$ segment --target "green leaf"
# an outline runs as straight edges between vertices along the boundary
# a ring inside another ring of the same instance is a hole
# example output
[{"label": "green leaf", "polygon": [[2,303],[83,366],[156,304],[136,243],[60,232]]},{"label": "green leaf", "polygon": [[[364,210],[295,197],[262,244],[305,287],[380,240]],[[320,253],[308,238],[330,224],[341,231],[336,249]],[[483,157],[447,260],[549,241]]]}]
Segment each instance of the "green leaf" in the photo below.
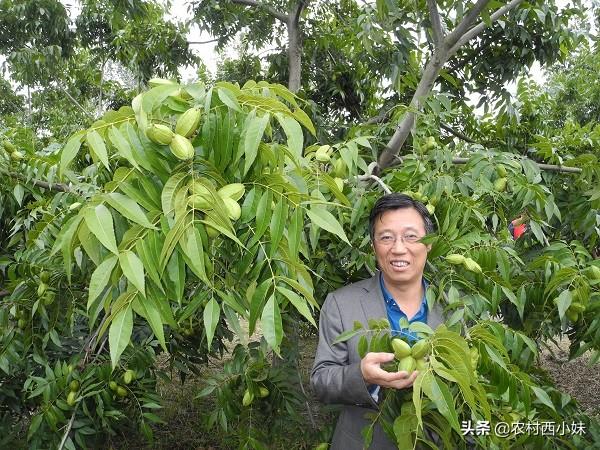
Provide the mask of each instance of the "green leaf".
[{"label": "green leaf", "polygon": [[279,346],[282,340],[283,336],[282,320],[279,305],[274,294],[271,295],[264,308],[261,318],[261,322],[263,334],[267,343],[279,355]]},{"label": "green leaf", "polygon": [[113,253],[118,254],[118,250],[115,237],[113,225],[113,219],[111,213],[105,205],[101,204],[94,207],[89,207],[84,210],[84,216],[86,224],[90,230],[102,244],[106,248]]},{"label": "green leaf", "polygon": [[84,133],[80,132],[71,137],[67,142],[63,148],[61,152],[59,171],[61,177],[65,170],[72,161],[76,156],[80,148],[81,144],[81,138]]},{"label": "green leaf", "polygon": [[182,216],[172,227],[169,231],[165,239],[159,258],[159,272],[162,273],[168,262],[172,254],[175,247],[181,238],[185,230],[189,225],[189,220],[187,216]]},{"label": "green leaf", "polygon": [[277,285],[276,289],[285,296],[301,315],[307,319],[315,328],[318,328],[316,324],[309,307],[307,301],[302,298],[297,294],[289,289],[278,286]]},{"label": "green leaf", "polygon": [[184,231],[179,240],[179,244],[183,252],[184,258],[188,266],[199,279],[210,285],[206,272],[204,260],[204,250],[201,237],[199,231],[193,226],[189,226]]},{"label": "green leaf", "polygon": [[146,228],[157,229],[148,219],[146,215],[138,203],[127,196],[119,193],[114,192],[106,195],[107,202],[125,217],[138,224]]},{"label": "green leaf", "polygon": [[531,387],[539,401],[549,407],[553,410],[556,411],[556,410],[548,394],[542,389],[536,386],[531,386]]},{"label": "green leaf", "polygon": [[180,89],[180,85],[177,82],[172,84],[166,84],[157,86],[148,91],[143,94],[142,101],[142,107],[143,111],[150,113],[155,108],[161,104],[171,95],[176,93]]},{"label": "green leaf", "polygon": [[360,329],[354,329],[352,330],[348,330],[342,333],[333,341],[332,345],[347,341],[357,335],[364,332]]},{"label": "green leaf", "polygon": [[132,303],[132,306],[135,312],[146,319],[164,351],[168,352],[165,341],[163,323],[160,312],[155,305],[154,301],[137,296]]},{"label": "green leaf", "polygon": [[174,200],[176,196],[177,192],[186,178],[187,174],[183,172],[179,172],[171,176],[164,186],[161,195],[161,199],[162,209],[165,216],[169,216],[173,215],[174,211]]},{"label": "green leaf", "polygon": [[129,343],[133,328],[133,316],[131,304],[126,304],[113,318],[109,330],[109,344],[111,360],[113,369],[116,367],[121,355]]},{"label": "green leaf", "polygon": [[448,421],[450,425],[457,433],[461,433],[457,413],[455,407],[454,400],[446,383],[440,379],[433,376],[432,372],[427,372],[423,375],[422,388],[424,393],[436,406],[438,410]]},{"label": "green leaf", "polygon": [[100,134],[96,130],[92,129],[86,133],[86,140],[89,147],[107,169],[110,169],[108,160],[108,156],[106,146],[104,141]]},{"label": "green leaf", "polygon": [[297,121],[290,117],[281,113],[274,114],[275,115],[287,137],[287,144],[288,148],[297,159],[300,159],[302,155],[302,151],[304,143],[302,130],[301,127]]},{"label": "green leaf", "polygon": [[139,170],[139,166],[133,155],[130,144],[117,127],[111,126],[108,131],[108,136],[111,142],[121,156],[128,160],[130,164]]},{"label": "green leaf", "polygon": [[130,250],[126,250],[119,253],[119,262],[124,275],[138,290],[145,298],[145,281],[144,268],[142,262],[136,254]]},{"label": "green leaf", "polygon": [[365,335],[362,335],[359,339],[358,343],[357,348],[358,353],[361,359],[364,358],[367,353],[369,349],[369,344]]},{"label": "green leaf", "polygon": [[212,297],[211,299],[207,304],[203,312],[204,325],[207,338],[207,346],[210,350],[216,328],[219,322],[220,316],[220,306],[218,302]]},{"label": "green leaf", "polygon": [[568,290],[563,290],[555,301],[558,307],[559,315],[561,321],[565,315],[565,313],[571,304],[572,302],[572,293]]},{"label": "green leaf", "polygon": [[258,148],[267,125],[270,119],[270,115],[268,113],[261,116],[256,116],[248,122],[248,127],[245,131],[244,146],[244,157],[245,155],[244,175],[247,173],[257,157]]},{"label": "green leaf", "polygon": [[219,86],[217,92],[219,99],[229,108],[239,112],[243,112],[240,106],[234,93],[230,90],[222,86]]},{"label": "green leaf", "polygon": [[249,329],[249,335],[253,334],[255,329],[256,322],[262,310],[266,300],[269,289],[273,285],[273,280],[269,278],[263,281],[257,288],[254,292],[250,304]]},{"label": "green leaf", "polygon": [[109,255],[101,264],[97,266],[91,276],[89,284],[89,289],[87,307],[88,312],[93,303],[109,284],[111,274],[115,266],[118,259],[116,255]]},{"label": "green leaf", "polygon": [[278,247],[280,241],[283,235],[285,225],[287,222],[287,202],[282,198],[275,207],[273,214],[271,218],[270,227],[271,240],[270,247],[270,256],[272,257],[276,254]]},{"label": "green leaf", "polygon": [[343,241],[349,244],[350,243],[341,225],[335,217],[321,205],[312,205],[312,207],[306,211],[313,224],[340,237]]},{"label": "green leaf", "polygon": [[309,117],[302,109],[298,108],[293,111],[293,116],[314,136],[316,136],[316,132],[313,124],[310,118]]}]

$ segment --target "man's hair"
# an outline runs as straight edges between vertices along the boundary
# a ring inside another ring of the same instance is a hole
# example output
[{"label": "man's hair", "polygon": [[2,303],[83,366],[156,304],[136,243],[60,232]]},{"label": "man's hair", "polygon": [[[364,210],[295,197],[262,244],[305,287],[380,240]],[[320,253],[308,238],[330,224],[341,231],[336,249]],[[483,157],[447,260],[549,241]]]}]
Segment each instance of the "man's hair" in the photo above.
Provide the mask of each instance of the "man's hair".
[{"label": "man's hair", "polygon": [[397,193],[391,193],[383,196],[378,199],[370,212],[369,223],[369,228],[371,240],[372,242],[374,238],[375,222],[382,214],[388,211],[407,208],[414,208],[421,216],[423,220],[425,229],[427,234],[432,234],[435,230],[435,226],[430,214],[425,205],[405,194]]}]

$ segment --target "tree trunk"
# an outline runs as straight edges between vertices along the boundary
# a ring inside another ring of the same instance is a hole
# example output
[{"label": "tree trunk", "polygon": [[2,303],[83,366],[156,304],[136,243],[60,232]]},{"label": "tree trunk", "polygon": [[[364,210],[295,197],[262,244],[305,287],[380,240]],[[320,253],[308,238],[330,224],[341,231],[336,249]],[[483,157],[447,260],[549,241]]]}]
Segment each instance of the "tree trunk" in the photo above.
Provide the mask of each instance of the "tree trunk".
[{"label": "tree trunk", "polygon": [[288,35],[288,65],[289,71],[288,84],[288,88],[291,92],[296,93],[300,90],[301,84],[301,68],[302,48],[301,35],[298,23],[298,18],[291,15],[287,23]]}]

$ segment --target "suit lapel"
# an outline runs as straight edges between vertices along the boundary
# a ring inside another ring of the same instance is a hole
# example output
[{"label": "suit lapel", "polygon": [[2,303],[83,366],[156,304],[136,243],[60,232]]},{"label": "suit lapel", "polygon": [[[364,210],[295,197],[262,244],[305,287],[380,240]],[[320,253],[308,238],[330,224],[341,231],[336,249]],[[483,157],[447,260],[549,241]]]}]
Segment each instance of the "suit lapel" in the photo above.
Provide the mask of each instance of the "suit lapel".
[{"label": "suit lapel", "polygon": [[365,325],[368,321],[368,319],[374,319],[387,318],[387,313],[383,296],[380,286],[379,277],[380,272],[378,270],[372,278],[363,286],[364,292],[360,299],[361,304],[365,319]]}]

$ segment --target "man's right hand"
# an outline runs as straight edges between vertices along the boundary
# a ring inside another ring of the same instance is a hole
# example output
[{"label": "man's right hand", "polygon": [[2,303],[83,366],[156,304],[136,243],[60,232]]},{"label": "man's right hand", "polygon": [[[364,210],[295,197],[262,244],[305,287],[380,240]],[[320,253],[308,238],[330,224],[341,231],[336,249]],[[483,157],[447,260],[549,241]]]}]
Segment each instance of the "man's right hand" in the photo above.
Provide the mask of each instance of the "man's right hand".
[{"label": "man's right hand", "polygon": [[386,388],[403,389],[412,386],[419,372],[414,370],[410,377],[407,371],[391,372],[387,372],[381,368],[381,364],[394,360],[394,354],[382,352],[378,353],[372,352],[368,352],[361,361],[361,371],[365,382],[369,385],[374,384]]}]

